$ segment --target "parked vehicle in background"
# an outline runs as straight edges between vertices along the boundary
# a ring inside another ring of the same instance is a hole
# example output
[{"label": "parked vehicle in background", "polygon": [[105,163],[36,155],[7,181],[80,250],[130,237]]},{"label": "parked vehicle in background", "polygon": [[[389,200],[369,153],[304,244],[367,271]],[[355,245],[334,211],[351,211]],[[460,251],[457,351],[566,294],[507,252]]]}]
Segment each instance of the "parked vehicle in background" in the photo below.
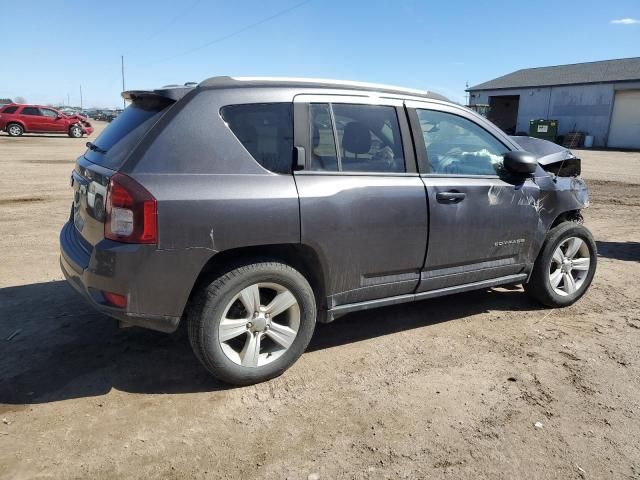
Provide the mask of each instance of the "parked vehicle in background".
[{"label": "parked vehicle in background", "polygon": [[53,108],[39,105],[10,104],[0,108],[0,131],[5,131],[11,136],[20,136],[24,133],[55,133],[66,134],[74,138],[81,138],[84,134],[89,135],[93,132],[93,128],[86,118],[76,115],[66,115],[60,111]]},{"label": "parked vehicle in background", "polygon": [[[72,175],[73,197],[71,214],[60,235],[62,269],[69,283],[97,309],[125,323],[171,333],[184,318],[195,355],[214,376],[234,384],[249,384],[273,378],[289,368],[307,348],[317,321],[329,322],[350,312],[503,285],[524,284],[526,293],[546,307],[570,306],[585,293],[594,276],[597,260],[594,239],[581,222],[580,210],[588,206],[587,187],[579,176],[579,160],[568,152],[545,151],[545,143],[532,143],[532,154],[486,119],[436,94],[379,85],[300,79],[241,79],[214,77],[194,87],[177,87],[122,93],[131,104],[78,158]],[[104,209],[97,199],[106,194]]]},{"label": "parked vehicle in background", "polygon": [[90,109],[88,110],[84,110],[84,112],[83,112],[86,116],[88,118],[95,119],[98,112],[99,111],[94,109]]},{"label": "parked vehicle in background", "polygon": [[96,112],[94,118],[97,120],[101,121],[110,122],[118,116],[118,114],[122,111],[118,110],[101,110]]},{"label": "parked vehicle in background", "polygon": [[123,110],[114,109],[116,110],[110,110],[103,112],[102,118],[100,118],[104,121],[110,122],[114,120],[122,111]]}]

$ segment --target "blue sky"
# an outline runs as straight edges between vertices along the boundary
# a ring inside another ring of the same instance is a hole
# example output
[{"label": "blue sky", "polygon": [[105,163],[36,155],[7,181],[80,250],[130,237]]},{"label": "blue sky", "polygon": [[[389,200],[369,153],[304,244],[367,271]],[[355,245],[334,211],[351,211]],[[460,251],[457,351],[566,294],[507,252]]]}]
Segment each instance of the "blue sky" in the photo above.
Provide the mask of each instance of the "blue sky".
[{"label": "blue sky", "polygon": [[640,0],[617,0],[606,2],[562,1],[553,2],[374,0],[360,1],[338,0],[265,0],[100,1],[27,1],[2,3],[3,45],[0,72],[0,98],[20,96],[33,103],[59,103],[69,95],[72,104],[79,104],[79,84],[83,85],[84,107],[120,105],[120,54],[125,56],[126,88],[145,88],[197,80],[217,75],[300,76],[368,81],[437,91],[463,103],[465,83],[473,85],[521,68],[617,58],[640,56]]}]

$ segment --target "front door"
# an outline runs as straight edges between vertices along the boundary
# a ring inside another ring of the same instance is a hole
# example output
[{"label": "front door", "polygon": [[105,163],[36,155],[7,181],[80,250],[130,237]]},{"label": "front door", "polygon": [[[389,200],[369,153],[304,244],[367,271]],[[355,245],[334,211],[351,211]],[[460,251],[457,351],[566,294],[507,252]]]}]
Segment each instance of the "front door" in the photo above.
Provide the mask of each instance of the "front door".
[{"label": "front door", "polygon": [[57,112],[51,109],[45,108],[39,108],[43,116],[43,131],[52,132],[57,132],[61,133],[66,131],[66,123],[62,116],[59,116]]},{"label": "front door", "polygon": [[323,264],[329,307],[389,296],[413,293],[418,284],[425,253],[427,234],[427,208],[424,184],[417,173],[409,136],[408,123],[401,103],[372,104],[364,97],[333,97],[306,95],[295,98],[296,145],[304,147],[306,154],[305,168],[294,173],[300,200],[301,242],[312,247],[319,255]]},{"label": "front door", "polygon": [[513,178],[502,170],[502,157],[505,152],[514,148],[506,138],[498,136],[479,124],[474,117],[454,108],[425,108],[410,109],[419,157],[423,158],[421,176],[427,190],[429,206],[429,243],[419,291],[426,291],[512,275],[524,272],[533,261],[532,252],[536,252],[539,245],[539,188],[532,179]]}]

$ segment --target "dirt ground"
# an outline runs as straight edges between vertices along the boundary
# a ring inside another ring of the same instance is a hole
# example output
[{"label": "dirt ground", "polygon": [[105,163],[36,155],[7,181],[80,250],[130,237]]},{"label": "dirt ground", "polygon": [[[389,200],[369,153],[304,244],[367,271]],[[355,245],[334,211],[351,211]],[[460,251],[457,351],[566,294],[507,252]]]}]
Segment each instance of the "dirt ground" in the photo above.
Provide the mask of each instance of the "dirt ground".
[{"label": "dirt ground", "polygon": [[574,306],[560,310],[543,310],[516,289],[494,289],[349,315],[332,324],[319,326],[308,352],[282,377],[256,386],[230,389],[210,378],[191,353],[184,330],[170,336],[140,329],[118,330],[112,321],[94,312],[63,282],[58,263],[58,233],[70,210],[69,176],[75,157],[83,151],[84,140],[36,135],[15,139],[1,134],[0,142],[0,479],[41,478],[323,478],[441,478],[640,479],[640,293],[640,153],[583,151],[584,176],[590,181],[592,206],[585,211],[586,224],[595,234],[600,254],[596,278],[588,294]]}]

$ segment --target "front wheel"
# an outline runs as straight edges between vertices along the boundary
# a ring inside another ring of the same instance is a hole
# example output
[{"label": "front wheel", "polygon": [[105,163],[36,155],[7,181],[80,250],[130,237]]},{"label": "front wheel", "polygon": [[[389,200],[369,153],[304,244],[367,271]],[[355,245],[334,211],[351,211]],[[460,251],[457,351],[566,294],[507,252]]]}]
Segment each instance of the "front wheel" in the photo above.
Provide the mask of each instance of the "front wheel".
[{"label": "front wheel", "polygon": [[524,287],[527,294],[534,299],[549,307],[561,307],[568,306],[576,302],[586,291],[591,283],[595,273],[597,261],[597,253],[596,246],[590,231],[581,225],[570,222],[566,222],[557,226],[550,231],[535,264],[529,281]]},{"label": "front wheel", "polygon": [[80,138],[83,136],[83,132],[81,127],[77,125],[74,125],[70,127],[69,132],[69,136],[73,138]]},{"label": "front wheel", "polygon": [[290,266],[277,262],[259,262],[236,268],[221,276],[202,288],[192,301],[187,314],[190,341],[195,354],[209,372],[222,381],[238,385],[254,384],[279,376],[301,356],[311,339],[316,324],[316,307],[314,294],[306,278]]}]

